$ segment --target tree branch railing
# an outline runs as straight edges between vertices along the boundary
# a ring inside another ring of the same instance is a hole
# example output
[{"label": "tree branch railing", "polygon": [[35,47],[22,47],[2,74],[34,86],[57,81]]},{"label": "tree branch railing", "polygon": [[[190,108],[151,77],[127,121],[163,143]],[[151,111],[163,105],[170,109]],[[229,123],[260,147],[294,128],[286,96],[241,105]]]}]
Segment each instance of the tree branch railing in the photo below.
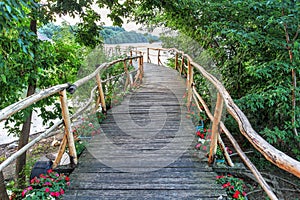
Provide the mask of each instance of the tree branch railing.
[{"label": "tree branch railing", "polygon": [[[212,137],[208,161],[210,165],[213,164],[216,152],[218,142],[228,163],[231,167],[233,165],[228,154],[224,148],[220,136],[220,131],[219,126],[221,128],[243,161],[255,176],[258,182],[271,199],[278,199],[270,187],[266,182],[258,170],[241,149],[236,141],[220,119],[220,113],[223,107],[223,101],[226,106],[228,113],[235,119],[239,126],[240,131],[253,146],[256,149],[270,162],[282,169],[300,178],[300,162],[287,155],[274,147],[261,137],[252,127],[249,121],[245,115],[234,102],[228,92],[218,79],[209,73],[201,66],[193,61],[190,56],[174,48],[169,49],[163,48],[147,48],[147,57],[149,62],[150,58],[150,50],[158,52],[158,63],[160,63],[160,55],[161,51],[171,51],[174,53],[175,63],[175,68],[181,75],[184,69],[187,69],[187,95],[188,93],[187,106],[189,110],[193,98],[201,103],[208,117],[213,123]],[[214,115],[212,115],[206,103],[201,97],[194,86],[193,73],[194,68],[195,69],[200,72],[208,81],[214,85],[218,92],[218,97]],[[181,64],[178,63],[181,55]],[[186,67],[185,61],[188,63]],[[200,105],[199,108],[201,110]]]},{"label": "tree branch railing", "polygon": [[[70,120],[76,117],[86,109],[87,109],[93,100],[93,94],[97,88],[99,91],[100,102],[103,112],[106,112],[105,100],[105,96],[101,84],[109,80],[102,81],[99,74],[101,72],[108,68],[112,67],[116,64],[122,62],[124,63],[125,75],[127,76],[127,80],[129,80],[129,76],[131,76],[133,72],[137,72],[136,76],[133,83],[136,84],[139,82],[142,83],[143,73],[143,55],[138,55],[136,56],[132,56],[122,59],[115,60],[108,63],[104,63],[100,65],[98,65],[95,71],[87,76],[71,84],[68,83],[54,86],[50,88],[42,90],[41,91],[19,101],[1,110],[0,111],[0,121],[6,120],[15,113],[24,109],[43,99],[47,98],[56,94],[60,94],[60,99],[62,111],[62,116],[63,120],[59,120],[52,126],[43,133],[31,141],[26,145],[13,154],[0,164],[0,172],[1,172],[16,159],[41,140],[46,137],[58,127],[61,125],[64,125],[65,133],[57,156],[53,164],[53,168],[57,167],[64,152],[67,144],[68,146],[71,160],[76,166],[77,162],[77,158],[73,136],[71,129],[71,125]],[[98,85],[91,90],[91,96],[86,105],[75,113],[75,115],[69,116],[67,101],[67,97],[66,92],[74,93],[76,89],[86,83],[94,78]],[[129,72],[126,66],[126,61],[130,61],[131,64],[133,59],[138,59],[138,69]],[[126,87],[130,85],[129,82]]]}]

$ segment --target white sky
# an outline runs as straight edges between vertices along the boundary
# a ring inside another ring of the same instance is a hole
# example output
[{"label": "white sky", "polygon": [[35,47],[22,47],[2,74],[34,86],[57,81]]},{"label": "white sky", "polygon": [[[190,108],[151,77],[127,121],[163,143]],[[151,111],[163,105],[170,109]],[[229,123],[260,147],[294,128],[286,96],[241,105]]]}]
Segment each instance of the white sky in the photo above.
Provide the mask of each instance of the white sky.
[{"label": "white sky", "polygon": [[[107,16],[110,12],[110,10],[109,9],[101,8],[101,9],[96,6],[94,6],[94,10],[101,15],[101,22],[103,22],[105,26],[112,26],[113,24],[113,23],[110,18],[107,17]],[[127,19],[123,19],[123,23],[124,22],[122,26],[126,31],[130,31],[143,32],[138,29],[142,27],[140,24],[138,24],[134,23],[136,22],[126,22],[128,21]],[[55,24],[60,24],[64,21],[65,21],[71,25],[73,25],[80,21],[79,17],[77,17],[73,18],[69,16],[65,16],[59,17],[57,16]],[[155,29],[153,33],[150,34],[157,35],[157,36],[160,34],[161,30],[159,29]]]},{"label": "white sky", "polygon": [[[105,26],[112,26],[113,24],[113,22],[107,16],[110,12],[110,10],[108,9],[103,9],[105,8],[100,9],[96,7],[94,8],[101,16],[101,22],[104,22]],[[55,24],[60,24],[64,21],[68,22],[69,24],[73,25],[80,21],[79,17],[77,17],[73,18],[69,16],[65,16],[59,17],[57,16]],[[124,23],[122,27],[126,29],[128,31],[135,30],[133,31],[138,31],[138,29],[142,26],[137,24],[133,22],[127,23],[127,19],[123,20]]]}]

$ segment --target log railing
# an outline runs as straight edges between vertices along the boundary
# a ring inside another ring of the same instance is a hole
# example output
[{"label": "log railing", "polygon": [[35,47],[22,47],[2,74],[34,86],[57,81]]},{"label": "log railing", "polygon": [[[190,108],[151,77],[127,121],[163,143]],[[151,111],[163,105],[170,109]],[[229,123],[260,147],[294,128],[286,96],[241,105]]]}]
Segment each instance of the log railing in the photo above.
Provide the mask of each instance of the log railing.
[{"label": "log railing", "polygon": [[[5,108],[0,111],[0,121],[6,120],[15,113],[24,109],[41,100],[49,97],[56,94],[60,94],[60,100],[62,112],[62,118],[64,119],[57,122],[43,133],[31,141],[26,145],[13,154],[0,164],[0,172],[9,165],[16,159],[41,140],[46,137],[58,127],[63,124],[65,132],[63,139],[59,148],[58,154],[53,164],[53,168],[57,167],[59,163],[67,145],[69,148],[69,152],[72,164],[77,164],[77,158],[74,141],[73,134],[71,130],[71,119],[75,118],[86,109],[88,108],[93,101],[93,96],[97,88],[99,92],[99,97],[97,98],[96,107],[100,103],[103,112],[106,112],[105,97],[104,93],[102,89],[102,83],[106,82],[107,80],[102,81],[99,74],[108,68],[112,67],[118,63],[124,63],[124,69],[126,77],[127,82],[126,87],[133,84],[137,84],[142,82],[143,74],[143,55],[138,55],[136,56],[130,56],[126,58],[122,59],[115,60],[111,62],[98,65],[95,71],[89,75],[79,80],[72,84],[65,84],[57,85],[47,89],[42,90]],[[94,78],[96,82],[98,87],[93,88],[91,92],[91,96],[84,107],[77,111],[74,115],[70,116],[68,108],[67,92],[74,93],[76,89]],[[128,72],[127,63],[128,60],[131,65],[133,59],[138,59],[138,69],[133,71]],[[133,72],[138,72],[133,82],[129,81],[131,77]]]},{"label": "log railing", "polygon": [[[201,66],[193,61],[189,55],[187,55],[183,52],[176,49],[154,48],[147,48],[147,54],[148,62],[151,62],[150,57],[150,51],[157,51],[158,60],[158,64],[161,63],[160,56],[161,51],[169,51],[173,52],[175,61],[175,68],[181,74],[185,72],[187,76],[187,107],[190,108],[193,96],[197,104],[201,103],[207,115],[212,122],[212,135],[208,161],[210,165],[214,162],[217,146],[219,144],[227,161],[230,166],[234,166],[226,150],[220,136],[220,131],[223,131],[247,167],[249,168],[256,178],[258,182],[271,199],[278,199],[270,187],[266,182],[258,170],[241,149],[237,142],[220,119],[220,118],[224,103],[226,106],[227,112],[235,119],[239,126],[240,131],[253,146],[255,148],[269,161],[278,167],[300,178],[300,162],[282,152],[271,145],[258,134],[252,127],[249,121],[245,115],[234,102],[228,92],[219,80],[209,73]],[[195,68],[200,73],[211,83],[212,83],[217,90],[217,100],[214,115],[212,115],[207,105],[195,88],[193,81],[193,71]],[[179,56],[181,56],[181,61],[180,65],[178,64]],[[200,106],[196,106],[200,109]]]}]

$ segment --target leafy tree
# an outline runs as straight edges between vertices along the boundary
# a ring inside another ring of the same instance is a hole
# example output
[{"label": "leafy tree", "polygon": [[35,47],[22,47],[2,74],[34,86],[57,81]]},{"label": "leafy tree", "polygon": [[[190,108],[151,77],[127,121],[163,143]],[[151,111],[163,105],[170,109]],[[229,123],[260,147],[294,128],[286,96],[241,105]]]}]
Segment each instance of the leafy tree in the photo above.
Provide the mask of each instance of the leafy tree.
[{"label": "leafy tree", "polygon": [[51,22],[47,24],[38,29],[38,32],[46,36],[50,39],[52,39],[53,35],[58,32],[61,31],[61,27],[59,25],[55,25],[55,24]]},{"label": "leafy tree", "polygon": [[[256,130],[271,143],[287,153],[300,159],[299,144],[300,139],[297,130],[300,126],[299,91],[299,69],[300,59],[299,61],[300,2],[293,0],[271,0],[255,1],[251,0],[243,1],[237,0],[223,1],[219,0],[209,1],[188,0],[176,1],[142,1],[131,3],[124,11],[116,10],[115,12],[126,14],[131,10],[134,14],[133,19],[150,26],[158,25],[168,27],[188,36],[198,42],[213,58],[223,78],[223,83],[240,107],[248,116]],[[124,1],[125,5],[133,1]]]},{"label": "leafy tree", "polygon": [[[93,1],[75,1],[71,0],[61,1],[49,0],[42,4],[37,0],[20,1],[10,0],[5,0],[0,3],[0,35],[0,74],[1,97],[0,108],[3,108],[17,101],[25,96],[29,96],[35,93],[36,89],[41,89],[61,82],[72,81],[72,77],[77,73],[77,68],[81,64],[80,60],[82,57],[76,52],[85,52],[78,50],[84,45],[94,47],[102,42],[98,34],[101,28],[98,24],[100,20],[99,15],[93,10],[92,5]],[[67,44],[59,40],[54,44],[47,42],[42,42],[37,39],[37,29],[42,25],[54,20],[55,14],[68,14],[72,16],[79,15],[82,20],[78,25],[75,31],[75,37],[72,43]],[[8,121],[14,121],[16,129],[12,129],[13,133],[20,136],[19,143],[19,149],[28,143],[33,106],[12,116]],[[24,174],[21,173],[26,161],[26,153],[25,153],[17,159],[16,170],[17,179],[20,179],[20,185],[24,180]],[[46,104],[53,104],[54,100],[49,99],[35,105],[42,109],[42,114],[45,119],[56,116],[55,113],[47,113],[44,108]],[[112,1],[98,1],[98,5],[102,7],[106,5],[113,6]],[[16,128],[22,125],[21,132]]]}]

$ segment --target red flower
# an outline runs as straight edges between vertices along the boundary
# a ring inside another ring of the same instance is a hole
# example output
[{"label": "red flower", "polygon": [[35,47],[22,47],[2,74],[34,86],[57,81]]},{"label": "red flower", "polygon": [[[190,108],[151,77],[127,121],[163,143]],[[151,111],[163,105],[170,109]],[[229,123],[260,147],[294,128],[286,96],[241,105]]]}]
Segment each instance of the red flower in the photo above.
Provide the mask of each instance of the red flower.
[{"label": "red flower", "polygon": [[207,150],[207,146],[203,146],[202,148],[205,152]]},{"label": "red flower", "polygon": [[64,191],[61,187],[60,192],[60,194],[63,195],[64,193]]},{"label": "red flower", "polygon": [[239,192],[237,189],[233,195],[233,198],[238,199],[239,197],[240,192]]},{"label": "red flower", "polygon": [[54,170],[50,169],[48,170],[47,171],[48,175],[49,174],[53,172],[53,171]]},{"label": "red flower", "polygon": [[50,195],[54,197],[59,197],[60,196],[60,192],[51,192]]},{"label": "red flower", "polygon": [[40,178],[45,178],[43,179],[47,178],[44,174],[40,174]]},{"label": "red flower", "polygon": [[34,187],[30,186],[26,189],[29,191],[33,190],[33,188]]},{"label": "red flower", "polygon": [[218,179],[224,178],[224,176],[222,175],[220,176],[215,177]]},{"label": "red flower", "polygon": [[228,182],[224,184],[223,183],[222,188],[226,188],[230,186],[230,182]]},{"label": "red flower", "polygon": [[65,178],[65,181],[69,182],[70,180],[70,179],[67,175]]},{"label": "red flower", "polygon": [[47,186],[47,188],[45,188],[45,192],[48,193],[50,192],[50,190]]},{"label": "red flower", "polygon": [[27,190],[26,189],[22,191],[22,196],[23,198],[26,194]]}]

